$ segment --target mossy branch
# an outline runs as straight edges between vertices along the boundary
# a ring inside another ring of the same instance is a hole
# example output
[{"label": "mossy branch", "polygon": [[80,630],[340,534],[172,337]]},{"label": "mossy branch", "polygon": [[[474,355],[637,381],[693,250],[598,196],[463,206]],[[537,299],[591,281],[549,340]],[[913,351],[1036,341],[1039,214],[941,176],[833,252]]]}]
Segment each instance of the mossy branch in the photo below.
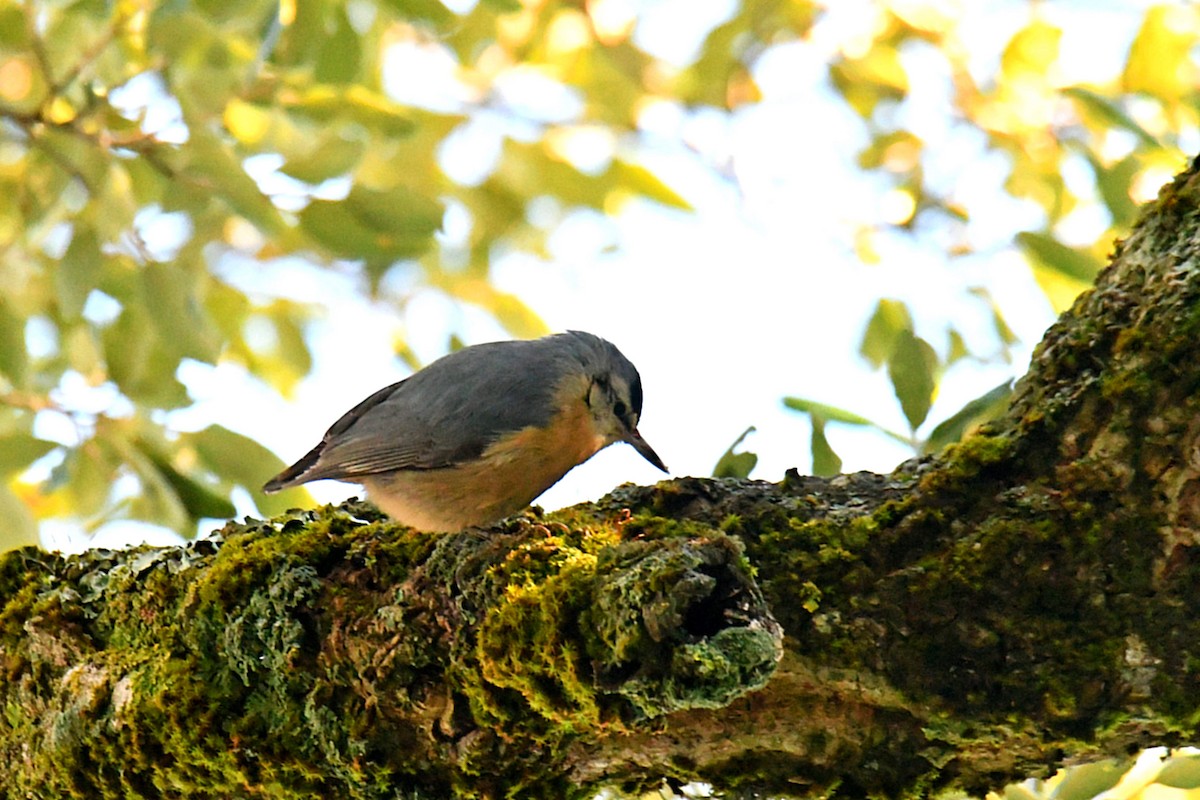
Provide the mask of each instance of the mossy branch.
[{"label": "mossy branch", "polygon": [[484,786],[517,786],[527,768],[581,734],[638,730],[654,718],[689,708],[717,708],[766,683],[781,654],[782,635],[752,578],[740,544],[728,536],[624,538],[619,524],[576,529],[520,518],[489,534],[421,535],[391,525],[367,505],[351,504],[236,525],[183,548],[95,551],[70,559],[26,549],[3,561],[3,692],[7,714],[0,733],[8,763],[23,765],[5,777],[9,797],[206,797],[254,794],[283,797],[477,794]]},{"label": "mossy branch", "polygon": [[363,504],[239,524],[185,548],[90,554],[69,559],[25,549],[0,561],[0,691],[5,705],[0,731],[9,797],[584,797],[607,785],[635,792],[666,781],[704,779],[726,789],[775,794],[924,796],[943,791],[978,792],[1079,759],[1126,754],[1141,746],[1196,742],[1200,703],[1200,625],[1193,610],[1200,563],[1200,179],[1194,166],[1163,191],[1091,291],[1047,333],[1006,417],[936,458],[905,463],[889,477],[862,473],[825,480],[791,474],[781,483],[687,479],[619,490],[593,506],[513,520],[486,534],[420,535],[389,525]]}]

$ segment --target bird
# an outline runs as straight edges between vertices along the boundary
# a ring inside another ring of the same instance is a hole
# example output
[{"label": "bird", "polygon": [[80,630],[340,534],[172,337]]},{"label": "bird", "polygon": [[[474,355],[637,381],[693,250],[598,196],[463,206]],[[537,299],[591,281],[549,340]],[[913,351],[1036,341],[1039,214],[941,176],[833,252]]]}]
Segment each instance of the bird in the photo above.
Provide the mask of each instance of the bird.
[{"label": "bird", "polygon": [[670,471],[638,431],[644,392],[638,370],[610,341],[583,331],[569,331],[531,340],[501,341],[470,346],[442,357],[407,378],[376,391],[338,419],[311,451],[262,486],[267,494],[322,478],[361,483],[369,500],[397,522],[421,531],[450,532],[486,527],[519,512],[572,469],[612,443],[626,442],[660,471]]}]

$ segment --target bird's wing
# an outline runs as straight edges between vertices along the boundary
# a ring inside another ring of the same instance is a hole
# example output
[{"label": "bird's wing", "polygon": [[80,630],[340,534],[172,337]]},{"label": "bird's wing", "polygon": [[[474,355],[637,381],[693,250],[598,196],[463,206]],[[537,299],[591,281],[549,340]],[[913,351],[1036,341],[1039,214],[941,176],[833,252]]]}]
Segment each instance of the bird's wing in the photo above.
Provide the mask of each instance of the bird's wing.
[{"label": "bird's wing", "polygon": [[[447,467],[477,458],[489,445],[505,434],[547,422],[553,413],[554,377],[562,373],[554,352],[536,342],[502,342],[465,349],[442,359],[405,380],[378,391],[350,410],[329,429],[302,479],[306,481],[322,478],[358,478],[368,475],[399,470],[417,470]],[[509,351],[516,346],[524,352]]]}]

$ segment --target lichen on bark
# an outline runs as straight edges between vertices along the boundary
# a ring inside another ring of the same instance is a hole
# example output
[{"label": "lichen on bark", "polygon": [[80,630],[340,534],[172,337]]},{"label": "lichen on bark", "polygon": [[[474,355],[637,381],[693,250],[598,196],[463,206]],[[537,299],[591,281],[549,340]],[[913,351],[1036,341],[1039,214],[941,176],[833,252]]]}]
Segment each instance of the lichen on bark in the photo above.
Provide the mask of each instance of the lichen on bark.
[{"label": "lichen on bark", "polygon": [[1200,626],[1192,610],[1200,563],[1200,177],[1194,164],[1150,205],[1099,281],[1045,336],[1006,416],[936,457],[904,463],[891,475],[852,474],[826,480],[789,473],[781,482],[688,479],[620,488],[597,503],[546,516],[530,513],[490,529],[439,537],[398,529],[362,503],[237,524],[183,548],[90,553],[69,559],[25,549],[0,560],[1,750],[10,766],[4,784],[10,797],[584,797],[605,786],[633,792],[667,781],[702,779],[743,794],[927,796],[942,792],[980,792],[1079,759],[1128,753],[1141,746],[1195,742],[1200,691]]},{"label": "lichen on bark", "polygon": [[781,652],[781,636],[747,570],[740,544],[719,533],[649,542],[623,538],[618,526],[545,524],[532,517],[514,519],[498,530],[442,536],[419,534],[391,525],[367,505],[352,504],[237,524],[183,548],[96,551],[70,559],[23,549],[2,561],[5,724],[0,724],[0,744],[14,765],[5,787],[12,797],[207,797],[251,793],[277,797],[445,795],[516,791],[529,771],[575,736],[599,729],[624,730],[679,709],[719,706],[767,681]]}]

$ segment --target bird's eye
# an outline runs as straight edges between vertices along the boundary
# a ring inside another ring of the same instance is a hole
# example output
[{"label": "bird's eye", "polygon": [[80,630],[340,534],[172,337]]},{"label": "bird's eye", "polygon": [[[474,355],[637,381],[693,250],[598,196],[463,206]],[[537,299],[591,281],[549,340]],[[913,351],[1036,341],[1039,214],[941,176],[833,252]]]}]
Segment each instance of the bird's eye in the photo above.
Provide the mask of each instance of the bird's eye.
[{"label": "bird's eye", "polygon": [[622,418],[625,416],[627,409],[626,404],[618,400],[613,407],[613,412],[617,417]]}]

